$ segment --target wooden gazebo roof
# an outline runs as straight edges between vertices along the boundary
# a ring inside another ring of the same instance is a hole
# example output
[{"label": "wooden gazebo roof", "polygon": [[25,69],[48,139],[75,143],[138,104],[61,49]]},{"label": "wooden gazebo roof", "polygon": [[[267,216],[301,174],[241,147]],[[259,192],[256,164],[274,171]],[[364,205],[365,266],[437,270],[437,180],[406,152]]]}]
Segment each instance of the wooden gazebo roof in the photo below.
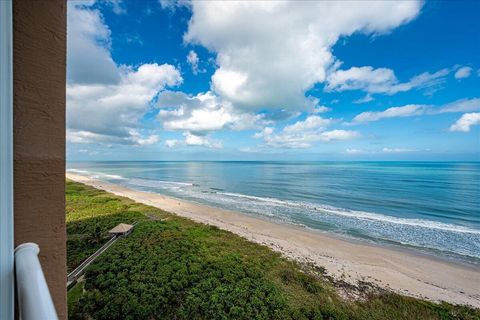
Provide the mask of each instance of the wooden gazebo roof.
[{"label": "wooden gazebo roof", "polygon": [[121,223],[109,231],[110,234],[124,234],[130,231],[133,227],[133,225]]}]

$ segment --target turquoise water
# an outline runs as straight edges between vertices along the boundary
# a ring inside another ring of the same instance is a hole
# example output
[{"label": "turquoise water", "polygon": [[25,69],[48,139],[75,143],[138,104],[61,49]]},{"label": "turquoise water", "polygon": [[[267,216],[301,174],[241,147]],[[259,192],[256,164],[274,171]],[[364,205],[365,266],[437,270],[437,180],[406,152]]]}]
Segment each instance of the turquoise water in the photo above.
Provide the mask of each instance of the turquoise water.
[{"label": "turquoise water", "polygon": [[480,163],[453,162],[230,162],[84,162],[68,164],[68,171],[119,184],[133,189],[154,192],[282,221],[358,239],[411,248],[442,256],[480,264]]}]

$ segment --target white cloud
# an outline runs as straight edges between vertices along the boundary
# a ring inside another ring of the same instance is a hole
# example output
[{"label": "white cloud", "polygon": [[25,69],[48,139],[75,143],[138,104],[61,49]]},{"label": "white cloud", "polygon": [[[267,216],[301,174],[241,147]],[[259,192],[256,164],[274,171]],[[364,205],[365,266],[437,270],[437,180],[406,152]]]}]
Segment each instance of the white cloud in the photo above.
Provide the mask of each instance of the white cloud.
[{"label": "white cloud", "polygon": [[149,145],[157,143],[159,140],[159,135],[151,135],[144,138],[137,130],[130,130],[129,135],[123,136],[117,136],[105,134],[101,134],[95,133],[89,131],[77,130],[73,130],[67,129],[67,141],[71,143],[82,144],[98,143],[109,144],[142,145]]},{"label": "white cloud", "polygon": [[474,98],[470,99],[463,99],[457,100],[451,103],[446,104],[437,109],[429,110],[431,114],[432,113],[447,113],[464,112],[468,112],[480,110],[480,98]]},{"label": "white cloud", "polygon": [[189,132],[183,132],[184,140],[179,140],[175,139],[167,140],[165,141],[165,145],[170,148],[181,146],[200,146],[217,149],[223,147],[222,141],[212,140],[206,136],[196,135]]},{"label": "white cloud", "polygon": [[262,1],[214,2],[194,1],[191,5],[193,13],[188,30],[184,37],[187,43],[200,44],[217,53],[218,68],[212,77],[212,90],[238,107],[253,110],[259,110],[263,108],[284,108],[298,110],[312,108],[312,100],[305,96],[305,92],[310,89],[317,83],[325,81],[326,71],[336,62],[330,50],[341,36],[347,36],[357,32],[368,34],[385,33],[402,24],[406,23],[416,17],[422,5],[421,1],[380,1],[370,2],[368,10],[365,10],[365,4],[360,2],[350,2],[347,7],[344,3],[331,1],[305,2],[300,5],[294,1]]},{"label": "white cloud", "polygon": [[318,105],[314,108],[313,113],[323,113],[331,111],[331,108],[321,105]]},{"label": "white cloud", "polygon": [[309,130],[319,130],[324,128],[331,124],[332,120],[330,119],[325,119],[318,116],[309,116],[303,121],[299,121],[294,124],[286,126],[284,129],[285,132],[297,132]]},{"label": "white cloud", "polygon": [[338,70],[330,74],[327,79],[327,90],[337,90],[335,91],[354,90],[361,89],[370,92],[377,92],[380,90],[385,90],[384,88],[393,85],[397,80],[393,71],[393,70],[386,68],[381,68],[375,69],[369,65],[364,67],[353,67],[347,70]]},{"label": "white cloud", "polygon": [[[386,147],[379,150],[369,150],[350,148],[348,148],[342,153],[347,154],[353,155],[366,154],[379,154],[384,153],[388,154],[399,153],[406,153],[422,151],[422,150],[407,148],[396,148]],[[423,151],[427,151],[430,149],[427,149]]]},{"label": "white cloud", "polygon": [[471,67],[465,66],[466,67],[462,67],[457,70],[454,75],[455,77],[455,79],[459,79],[468,78],[473,70]]},{"label": "white cloud", "polygon": [[239,148],[240,153],[241,152],[248,153],[257,153],[263,151],[259,148],[245,147],[241,148]]},{"label": "white cloud", "polygon": [[116,137],[105,135],[97,134],[87,131],[72,131],[67,129],[66,136],[68,142],[74,143],[85,144],[89,143],[93,140],[101,142],[110,143],[118,143],[122,141],[124,139]]},{"label": "white cloud", "polygon": [[142,146],[156,144],[160,140],[159,136],[155,134],[145,137],[144,137],[136,130],[130,130],[130,135],[129,140],[133,142],[133,144],[139,145]]},{"label": "white cloud", "polygon": [[418,151],[417,149],[401,148],[384,148],[383,147],[382,152],[387,153],[401,153],[414,152]]},{"label": "white cloud", "polygon": [[143,145],[158,143],[158,136],[139,130],[141,119],[149,109],[151,102],[165,87],[175,86],[183,82],[179,71],[171,65],[144,64],[135,69],[128,66],[118,67],[112,59],[109,51],[110,31],[104,23],[100,12],[89,7],[94,3],[74,2],[68,2],[68,20],[69,46],[67,54],[69,73],[67,88],[67,129],[68,141],[72,143],[113,143]]},{"label": "white cloud", "polygon": [[464,113],[454,124],[453,123],[449,129],[451,131],[469,132],[472,126],[476,125],[480,125],[480,113]]},{"label": "white cloud", "polygon": [[366,122],[375,121],[386,118],[407,117],[423,114],[426,106],[422,105],[405,105],[407,106],[396,107],[392,107],[382,111],[375,112],[371,111],[363,112],[358,115],[354,117],[353,122]]},{"label": "white cloud", "polygon": [[[443,69],[433,73],[426,72],[413,77],[407,82],[402,83],[398,81],[393,70],[386,68],[379,68],[375,69],[369,65],[362,67],[353,67],[347,70],[337,70],[328,75],[326,90],[331,91],[362,90],[370,94],[381,93],[390,95],[411,90],[417,88],[429,88],[430,92],[437,86],[445,81],[445,76],[450,73],[450,69]],[[370,101],[372,96],[368,95],[363,100],[359,100],[359,103]]]},{"label": "white cloud", "polygon": [[332,123],[333,119],[324,119],[318,116],[315,115],[307,117],[304,121],[298,121],[291,125],[285,126],[281,132],[275,134],[275,129],[272,127],[266,127],[261,131],[256,133],[253,137],[258,139],[262,139],[266,146],[278,148],[308,148],[317,142],[324,142],[353,139],[359,136],[359,133],[355,131],[345,130],[335,130],[325,131],[326,127]]},{"label": "white cloud", "polygon": [[125,14],[127,13],[126,9],[123,5],[123,0],[104,0],[107,5],[111,6],[113,12],[118,15]]},{"label": "white cloud", "polygon": [[274,134],[263,137],[264,142],[267,146],[279,148],[310,148],[314,143],[319,142],[325,142],[343,140],[347,140],[355,138],[359,136],[359,133],[355,131],[345,130],[331,130],[333,131],[317,132],[311,131],[296,133],[290,133],[282,132],[278,134]]},{"label": "white cloud", "polygon": [[243,130],[256,128],[266,123],[261,114],[254,114],[237,111],[230,102],[224,101],[211,92],[204,93],[200,93],[194,96],[188,95],[182,92],[165,91],[159,97],[157,103],[157,107],[161,108],[157,117],[163,124],[164,129],[169,130],[184,130],[202,135],[209,132],[225,129],[236,130]]},{"label": "white cloud", "polygon": [[[105,140],[96,138],[100,135],[118,137],[123,139],[112,139],[116,141],[124,141],[124,138],[132,138],[132,129],[139,128],[139,121],[148,110],[151,102],[161,90],[168,86],[178,85],[182,80],[179,72],[171,65],[144,64],[136,70],[130,69],[125,69],[120,72],[120,80],[118,84],[67,84],[67,126],[70,130],[91,132],[92,142]],[[84,140],[88,137],[83,135]]]},{"label": "white cloud", "polygon": [[165,145],[170,148],[172,148],[176,146],[180,143],[180,141],[175,139],[170,139],[165,141]]},{"label": "white cloud", "polygon": [[359,133],[355,131],[347,130],[341,130],[335,129],[337,130],[325,131],[327,132],[322,132],[320,136],[321,136],[320,140],[323,141],[345,140],[349,140],[355,138],[359,136]]},{"label": "white cloud", "polygon": [[374,98],[369,94],[368,94],[362,98],[355,100],[353,103],[359,104],[364,103],[370,102],[374,100]]},{"label": "white cloud", "polygon": [[204,136],[200,136],[192,134],[188,132],[184,134],[185,138],[185,143],[188,145],[200,146],[204,146],[212,148],[220,148],[222,147],[222,143],[217,141],[213,141]]},{"label": "white cloud", "polygon": [[269,136],[274,132],[274,128],[272,127],[265,127],[262,131],[255,133],[253,137],[259,139],[257,138],[262,138],[268,136]]},{"label": "white cloud", "polygon": [[366,154],[370,152],[367,151],[362,149],[348,148],[347,148],[344,153],[347,154]]},{"label": "white cloud", "polygon": [[134,33],[129,33],[124,36],[124,39],[127,44],[135,44],[143,47],[144,43],[139,33],[133,32]]},{"label": "white cloud", "polygon": [[256,129],[272,122],[265,119],[264,114],[256,114],[244,112],[235,109],[231,103],[223,100],[211,92],[202,93],[192,96],[181,92],[165,91],[159,95],[156,107],[160,108],[157,119],[161,122],[165,130],[174,131],[183,131],[185,141],[173,140],[165,143],[169,147],[184,145],[189,146],[203,146],[211,148],[219,148],[223,145],[217,141],[213,141],[205,136],[212,132],[222,130],[232,130],[236,131],[243,130]]},{"label": "white cloud", "polygon": [[446,113],[467,112],[480,110],[480,98],[474,98],[470,99],[462,99],[437,107],[429,105],[409,105],[398,107],[392,107],[382,111],[371,111],[363,112],[354,117],[352,123],[361,123],[375,121],[387,118],[407,117],[425,115],[430,115]]},{"label": "white cloud", "polygon": [[69,83],[86,83],[115,84],[120,80],[118,69],[110,54],[110,29],[104,24],[102,15],[99,10],[90,8],[94,1],[90,2],[83,2],[69,1],[67,4],[68,11],[67,16],[68,39],[67,44],[67,53],[68,65],[67,74]]},{"label": "white cloud", "polygon": [[192,50],[191,49],[189,53],[187,56],[187,62],[191,67],[193,73],[196,74],[205,72],[206,71],[202,69],[199,69],[199,58],[196,52]]},{"label": "white cloud", "polygon": [[189,6],[190,1],[188,0],[158,0],[158,1],[163,9],[168,9],[172,11],[175,11],[177,7],[180,7]]}]

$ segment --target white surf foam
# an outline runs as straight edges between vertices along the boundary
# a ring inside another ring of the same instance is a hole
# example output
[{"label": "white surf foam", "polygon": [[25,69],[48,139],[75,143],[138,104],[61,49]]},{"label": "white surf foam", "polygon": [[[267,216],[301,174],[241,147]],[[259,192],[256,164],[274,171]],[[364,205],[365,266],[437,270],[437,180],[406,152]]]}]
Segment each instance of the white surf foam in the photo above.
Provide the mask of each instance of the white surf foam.
[{"label": "white surf foam", "polygon": [[[333,206],[297,201],[284,200],[271,197],[262,197],[237,193],[214,191],[209,190],[212,196],[218,196],[221,202],[221,197],[230,198],[228,202],[235,204],[235,199],[247,199],[253,202],[260,202],[264,205],[291,208],[302,208],[314,216],[320,214],[326,214],[376,222],[382,222],[386,224],[403,225],[420,228],[432,229],[460,233],[464,233],[480,235],[480,230],[458,225],[450,224],[431,220],[402,218],[393,216],[370,212],[353,210],[338,208]],[[181,191],[185,191],[185,187],[200,187],[197,185],[190,183],[174,181],[156,180],[152,180],[136,178],[127,178],[117,175],[108,174],[77,169],[68,169],[66,171],[89,176],[96,179],[112,179],[125,180],[129,184],[136,186],[151,188],[160,188]],[[207,195],[200,188],[197,190],[189,190],[189,194],[197,198],[201,199]]]},{"label": "white surf foam", "polygon": [[344,209],[331,206],[311,203],[283,200],[275,198],[253,196],[235,193],[223,192],[216,193],[227,196],[241,198],[268,203],[272,205],[303,208],[313,212],[325,213],[365,220],[380,221],[380,222],[411,226],[416,227],[442,230],[461,233],[468,233],[480,235],[480,230],[470,228],[463,226],[444,223],[435,221],[420,219],[412,219],[390,216],[377,213]]},{"label": "white surf foam", "polygon": [[119,175],[102,173],[103,172],[97,172],[84,170],[76,169],[67,169],[67,172],[77,173],[78,174],[90,177],[96,179],[109,179],[124,180],[127,179]]}]

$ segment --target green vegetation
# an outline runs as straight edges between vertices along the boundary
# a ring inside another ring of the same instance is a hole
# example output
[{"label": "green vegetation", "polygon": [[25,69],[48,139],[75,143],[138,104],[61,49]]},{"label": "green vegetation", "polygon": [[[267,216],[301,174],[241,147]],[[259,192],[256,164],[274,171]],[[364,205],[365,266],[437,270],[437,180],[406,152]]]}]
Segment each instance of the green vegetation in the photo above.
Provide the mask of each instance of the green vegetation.
[{"label": "green vegetation", "polygon": [[71,318],[70,310],[71,311],[75,310],[75,307],[83,293],[84,286],[84,282],[80,282],[76,284],[68,291],[67,296],[67,302],[69,314],[69,318]]},{"label": "green vegetation", "polygon": [[214,227],[203,225],[133,201],[115,196],[77,183],[67,182],[68,265],[71,270],[108,239],[107,231],[120,222],[138,222],[131,235],[118,241],[87,268],[84,285],[79,283],[69,291],[69,314],[71,319],[339,319],[480,319],[480,311],[447,304],[437,304],[389,293],[365,293],[363,299],[356,301],[345,301],[340,298],[333,283],[314,268],[305,268],[285,259],[265,246],[252,243],[238,236]]},{"label": "green vegetation", "polygon": [[108,231],[120,223],[132,223],[146,219],[144,212],[136,209],[145,209],[145,206],[137,206],[134,202],[119,198],[105,192],[76,183],[67,182],[66,198],[67,246],[67,264],[69,273],[72,270],[109,240],[109,236]]}]

